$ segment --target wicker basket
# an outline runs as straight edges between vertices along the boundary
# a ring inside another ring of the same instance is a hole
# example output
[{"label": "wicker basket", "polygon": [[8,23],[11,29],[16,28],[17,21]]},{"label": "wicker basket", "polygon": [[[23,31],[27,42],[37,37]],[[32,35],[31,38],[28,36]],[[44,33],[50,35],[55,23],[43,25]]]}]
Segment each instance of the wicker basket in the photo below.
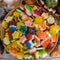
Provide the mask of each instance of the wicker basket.
[{"label": "wicker basket", "polygon": [[[49,54],[53,51],[57,44],[58,40],[58,34],[57,36],[57,40],[54,46],[55,47],[51,49],[47,49],[47,53]],[[3,26],[1,30],[0,33],[1,31],[0,38],[3,39],[4,35],[5,32]],[[12,12],[14,12],[16,8],[12,10],[11,10],[4,19],[5,20],[7,16],[13,15],[12,14]],[[6,46],[4,47],[6,48]],[[7,50],[8,49],[6,49],[6,50]]]}]

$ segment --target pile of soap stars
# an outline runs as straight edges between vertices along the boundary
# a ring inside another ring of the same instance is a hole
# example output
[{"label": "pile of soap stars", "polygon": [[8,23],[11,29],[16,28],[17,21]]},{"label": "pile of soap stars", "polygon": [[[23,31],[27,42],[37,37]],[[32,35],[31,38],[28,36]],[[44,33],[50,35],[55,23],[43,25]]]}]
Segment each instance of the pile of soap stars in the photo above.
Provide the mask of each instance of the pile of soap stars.
[{"label": "pile of soap stars", "polygon": [[47,50],[49,49],[53,50],[51,49],[53,48],[55,43],[57,42],[59,27],[56,23],[54,17],[50,14],[49,13],[44,11],[43,7],[35,6],[32,7],[28,4],[24,4],[26,5],[21,5],[20,7],[15,9],[11,14],[12,15],[9,15],[3,20],[2,25],[4,27],[5,31],[5,36],[3,40],[3,42],[6,48],[10,53],[11,54],[19,59],[24,59],[22,58],[26,59],[37,58],[37,59],[46,57],[48,55]]}]

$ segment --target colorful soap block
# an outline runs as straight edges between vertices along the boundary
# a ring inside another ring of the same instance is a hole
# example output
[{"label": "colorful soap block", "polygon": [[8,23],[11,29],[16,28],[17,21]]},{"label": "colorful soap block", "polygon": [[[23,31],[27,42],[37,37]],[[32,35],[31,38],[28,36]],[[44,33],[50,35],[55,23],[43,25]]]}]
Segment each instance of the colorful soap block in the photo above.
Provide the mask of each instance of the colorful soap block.
[{"label": "colorful soap block", "polygon": [[54,57],[58,55],[58,51],[54,51],[51,55],[51,56],[55,56]]},{"label": "colorful soap block", "polygon": [[22,26],[18,29],[24,34],[25,34],[27,30],[27,27],[26,26]]},{"label": "colorful soap block", "polygon": [[43,24],[40,24],[40,30],[42,31],[46,30],[47,27],[45,23],[41,23]]},{"label": "colorful soap block", "polygon": [[54,43],[52,42],[50,42],[47,46],[47,48],[53,48],[54,47]]},{"label": "colorful soap block", "polygon": [[3,20],[2,25],[6,30],[8,27],[8,23],[5,21],[4,22]]},{"label": "colorful soap block", "polygon": [[18,29],[22,26],[24,26],[24,23],[21,21],[17,22],[17,25],[16,25]]},{"label": "colorful soap block", "polygon": [[44,48],[37,50],[37,52],[35,53],[35,57],[38,59],[39,58],[44,57],[45,54],[47,54],[45,50],[45,48]]},{"label": "colorful soap block", "polygon": [[13,16],[9,16],[5,19],[6,21],[8,23],[13,20]]},{"label": "colorful soap block", "polygon": [[32,34],[30,33],[29,32],[26,36],[27,40],[31,40],[32,38]]},{"label": "colorful soap block", "polygon": [[13,56],[16,56],[17,53],[17,49],[15,48],[10,48],[9,51]]},{"label": "colorful soap block", "polygon": [[52,34],[54,34],[58,33],[59,29],[59,26],[57,25],[54,25],[50,26],[50,31],[48,31]]},{"label": "colorful soap block", "polygon": [[13,14],[13,16],[18,17],[20,16],[20,12],[15,11]]},{"label": "colorful soap block", "polygon": [[47,19],[48,17],[48,13],[43,12],[41,16],[44,18],[42,19]]},{"label": "colorful soap block", "polygon": [[36,52],[36,48],[34,46],[33,48],[29,50],[30,55],[31,54],[34,54]]},{"label": "colorful soap block", "polygon": [[23,44],[27,41],[27,39],[24,35],[20,37],[19,42]]},{"label": "colorful soap block", "polygon": [[46,47],[50,42],[51,42],[49,37],[47,38],[45,38],[42,42],[42,46]]},{"label": "colorful soap block", "polygon": [[35,16],[35,17],[40,15],[39,10],[38,11],[37,9],[33,11],[33,16]]},{"label": "colorful soap block", "polygon": [[32,56],[28,54],[24,56],[24,60],[32,60]]},{"label": "colorful soap block", "polygon": [[48,30],[46,32],[47,36],[51,38],[52,36]]},{"label": "colorful soap block", "polygon": [[55,20],[53,16],[49,16],[47,20],[49,24],[51,24],[55,23]]},{"label": "colorful soap block", "polygon": [[22,18],[22,22],[23,21],[29,20],[29,17],[26,15],[25,14]]},{"label": "colorful soap block", "polygon": [[30,34],[35,34],[36,32],[36,28],[34,27],[30,28],[29,28],[28,32],[32,33]]},{"label": "colorful soap block", "polygon": [[16,26],[12,25],[9,26],[9,31],[12,32],[16,31],[17,30]]},{"label": "colorful soap block", "polygon": [[26,11],[26,15],[31,16],[32,16],[32,13],[28,11]]},{"label": "colorful soap block", "polygon": [[16,57],[19,59],[23,59],[24,55],[24,53],[22,52],[18,53],[17,52]]},{"label": "colorful soap block", "polygon": [[33,47],[32,43],[29,41],[27,41],[26,44],[27,48],[30,49]]},{"label": "colorful soap block", "polygon": [[57,35],[52,35],[51,40],[52,38],[52,42],[56,42],[57,40]]},{"label": "colorful soap block", "polygon": [[41,25],[39,24],[43,23],[43,18],[41,16],[37,16],[35,19],[34,23],[35,21],[35,23]]},{"label": "colorful soap block", "polygon": [[29,4],[25,4],[25,9],[30,12],[32,12],[32,8]]},{"label": "colorful soap block", "polygon": [[33,25],[36,29],[37,31],[39,28],[39,24],[33,23]]},{"label": "colorful soap block", "polygon": [[33,12],[35,10],[39,7],[36,6],[35,5],[32,9]]},{"label": "colorful soap block", "polygon": [[10,44],[9,37],[5,37],[3,40],[3,43],[6,45]]},{"label": "colorful soap block", "polygon": [[9,37],[12,37],[12,32],[8,31],[7,32]]},{"label": "colorful soap block", "polygon": [[32,21],[28,20],[24,22],[27,27],[31,27],[32,25]]},{"label": "colorful soap block", "polygon": [[13,35],[12,33],[13,39],[18,39],[19,38],[19,34],[21,34],[17,31],[14,31]]},{"label": "colorful soap block", "polygon": [[46,32],[40,32],[38,35],[38,37],[42,40],[46,38],[47,36]]}]

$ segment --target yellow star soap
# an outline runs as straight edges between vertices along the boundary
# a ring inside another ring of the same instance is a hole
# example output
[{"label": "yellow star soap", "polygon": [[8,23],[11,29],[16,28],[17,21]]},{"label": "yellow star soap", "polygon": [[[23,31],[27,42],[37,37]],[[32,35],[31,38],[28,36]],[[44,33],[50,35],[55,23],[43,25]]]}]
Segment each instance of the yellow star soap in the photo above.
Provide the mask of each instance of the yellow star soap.
[{"label": "yellow star soap", "polygon": [[37,16],[35,19],[35,23],[37,24],[41,24],[43,22],[43,18],[41,16]]},{"label": "yellow star soap", "polygon": [[20,32],[16,31],[12,34],[13,38],[14,39],[18,39],[19,35],[19,33]]}]

